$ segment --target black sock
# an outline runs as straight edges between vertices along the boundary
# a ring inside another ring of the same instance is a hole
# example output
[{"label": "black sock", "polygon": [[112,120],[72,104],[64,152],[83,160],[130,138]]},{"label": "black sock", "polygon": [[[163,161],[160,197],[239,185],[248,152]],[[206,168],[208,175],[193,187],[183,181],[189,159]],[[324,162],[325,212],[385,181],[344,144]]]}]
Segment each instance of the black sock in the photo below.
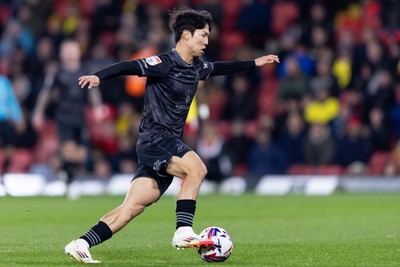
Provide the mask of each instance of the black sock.
[{"label": "black sock", "polygon": [[83,235],[79,239],[83,239],[88,242],[88,243],[90,247],[95,246],[107,240],[112,237],[112,232],[108,225],[105,223],[99,220],[98,224],[95,225]]},{"label": "black sock", "polygon": [[178,200],[176,203],[176,229],[183,226],[188,226],[192,227],[196,206],[196,200],[186,199],[184,200]]},{"label": "black sock", "polygon": [[76,166],[77,164],[73,162],[69,161],[65,161],[63,164],[63,169],[67,175],[67,184],[69,184],[73,181],[75,174]]}]

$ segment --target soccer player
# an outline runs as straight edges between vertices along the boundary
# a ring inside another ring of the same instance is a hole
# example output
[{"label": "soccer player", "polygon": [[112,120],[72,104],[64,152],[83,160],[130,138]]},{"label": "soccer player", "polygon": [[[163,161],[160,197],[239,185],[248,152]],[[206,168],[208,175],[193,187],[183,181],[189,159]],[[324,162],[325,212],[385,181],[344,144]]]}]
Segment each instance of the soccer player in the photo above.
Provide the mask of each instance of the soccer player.
[{"label": "soccer player", "polygon": [[82,94],[82,90],[75,80],[86,73],[81,61],[81,52],[79,44],[76,40],[68,39],[63,41],[60,47],[60,66],[49,70],[42,88],[38,97],[33,116],[33,124],[36,129],[40,129],[44,126],[45,118],[45,110],[51,99],[56,102],[55,118],[61,145],[61,153],[63,164],[63,169],[67,175],[68,183],[72,182],[77,168],[84,165],[87,155],[87,146],[85,120],[84,111],[89,104],[95,107],[99,107],[101,103],[101,96],[99,91],[95,91]]},{"label": "soccer player", "polygon": [[124,201],[120,206],[103,216],[100,221],[78,239],[71,242],[65,247],[65,253],[83,263],[100,263],[91,257],[89,248],[99,244],[110,238],[125,226],[134,218],[143,212],[145,208],[158,200],[170,185],[174,176],[182,178],[183,182],[177,197],[176,208],[176,231],[172,240],[172,245],[177,248],[195,247],[212,245],[213,241],[200,239],[198,235],[194,233],[192,227],[196,206],[196,201],[200,186],[207,173],[207,169],[199,157],[192,149],[182,142],[182,138],[186,119],[190,105],[195,94],[200,80],[204,80],[211,76],[222,75],[234,72],[248,70],[270,63],[279,62],[279,58],[275,55],[262,56],[254,60],[226,62],[205,62],[201,58],[208,43],[208,37],[213,25],[212,16],[206,11],[182,10],[171,13],[169,26],[175,35],[176,47],[171,51],[146,58],[121,62],[114,64],[91,75],[79,77],[79,83],[83,89],[87,85],[89,89],[99,86],[101,81],[121,75],[135,75],[147,77],[143,115],[139,131],[139,138],[137,144],[137,150],[139,165]]}]

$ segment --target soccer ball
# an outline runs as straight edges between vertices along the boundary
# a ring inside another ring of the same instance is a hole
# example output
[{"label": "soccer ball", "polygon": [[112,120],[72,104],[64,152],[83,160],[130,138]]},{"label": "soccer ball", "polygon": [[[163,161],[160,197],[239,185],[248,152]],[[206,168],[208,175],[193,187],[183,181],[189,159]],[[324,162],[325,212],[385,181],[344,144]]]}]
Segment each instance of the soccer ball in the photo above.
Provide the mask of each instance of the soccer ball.
[{"label": "soccer ball", "polygon": [[211,239],[215,244],[211,247],[199,247],[198,252],[203,260],[210,262],[222,262],[229,258],[231,254],[233,247],[233,243],[231,238],[227,231],[220,227],[212,226],[214,227],[209,227],[205,229],[199,234],[200,238],[205,239]]}]

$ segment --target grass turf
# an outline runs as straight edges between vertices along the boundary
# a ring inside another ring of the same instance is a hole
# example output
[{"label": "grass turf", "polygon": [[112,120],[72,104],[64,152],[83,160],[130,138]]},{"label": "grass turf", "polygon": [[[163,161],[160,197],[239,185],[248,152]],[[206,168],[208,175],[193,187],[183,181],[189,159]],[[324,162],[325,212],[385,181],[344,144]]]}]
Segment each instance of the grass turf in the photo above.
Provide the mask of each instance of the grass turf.
[{"label": "grass turf", "polygon": [[[248,194],[240,197],[216,195],[203,196],[199,198],[194,228],[198,232],[207,227],[214,225],[225,228],[233,236],[234,248],[231,256],[225,263],[212,263],[210,265],[236,266],[400,266],[400,195],[361,195],[341,194],[325,197],[288,196],[280,197],[267,197]],[[101,196],[99,197],[85,197],[73,202],[57,197],[16,198],[6,197],[0,198],[0,266],[78,266],[79,264],[64,256],[63,251],[65,244],[83,233],[94,224],[103,213],[117,206],[123,199],[123,197]],[[174,250],[170,244],[175,224],[175,200],[171,197],[164,197],[152,206],[111,239],[91,250],[93,257],[103,261],[102,266],[206,266],[210,264],[201,260],[194,249]]]}]

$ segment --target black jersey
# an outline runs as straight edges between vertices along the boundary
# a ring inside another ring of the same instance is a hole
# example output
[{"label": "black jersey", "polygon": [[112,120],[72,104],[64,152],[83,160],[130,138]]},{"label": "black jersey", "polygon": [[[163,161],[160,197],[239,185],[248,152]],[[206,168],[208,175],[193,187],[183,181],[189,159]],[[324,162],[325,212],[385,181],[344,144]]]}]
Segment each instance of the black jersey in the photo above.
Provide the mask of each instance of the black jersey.
[{"label": "black jersey", "polygon": [[147,87],[145,92],[143,116],[139,131],[139,136],[138,145],[144,145],[150,142],[157,142],[168,135],[172,135],[181,139],[183,135],[183,131],[190,106],[197,89],[199,81],[207,78],[210,74],[212,70],[212,64],[204,62],[197,57],[192,64],[187,64],[179,55],[175,50],[167,53],[145,59],[138,60],[142,67],[144,76],[148,76]]},{"label": "black jersey", "polygon": [[83,114],[85,114],[85,108],[87,104],[87,93],[82,91],[82,90],[77,82],[78,78],[86,72],[82,69],[71,72],[60,68],[57,73],[54,79],[52,90],[58,90],[57,103],[55,116],[56,116],[57,121],[72,125],[80,126],[84,126],[85,118]]},{"label": "black jersey", "polygon": [[173,50],[168,52],[156,55],[151,57],[117,63],[94,74],[102,80],[120,75],[127,75],[131,74],[148,77],[147,80],[144,101],[144,110],[142,119],[139,130],[138,146],[146,146],[159,141],[166,136],[173,136],[182,139],[185,124],[190,106],[197,89],[199,81],[207,79],[211,75],[220,75],[235,71],[250,69],[254,67],[254,61],[219,63],[219,67],[215,68],[217,63],[206,62],[198,58],[194,58],[192,64],[186,63],[180,56],[176,50]]}]

